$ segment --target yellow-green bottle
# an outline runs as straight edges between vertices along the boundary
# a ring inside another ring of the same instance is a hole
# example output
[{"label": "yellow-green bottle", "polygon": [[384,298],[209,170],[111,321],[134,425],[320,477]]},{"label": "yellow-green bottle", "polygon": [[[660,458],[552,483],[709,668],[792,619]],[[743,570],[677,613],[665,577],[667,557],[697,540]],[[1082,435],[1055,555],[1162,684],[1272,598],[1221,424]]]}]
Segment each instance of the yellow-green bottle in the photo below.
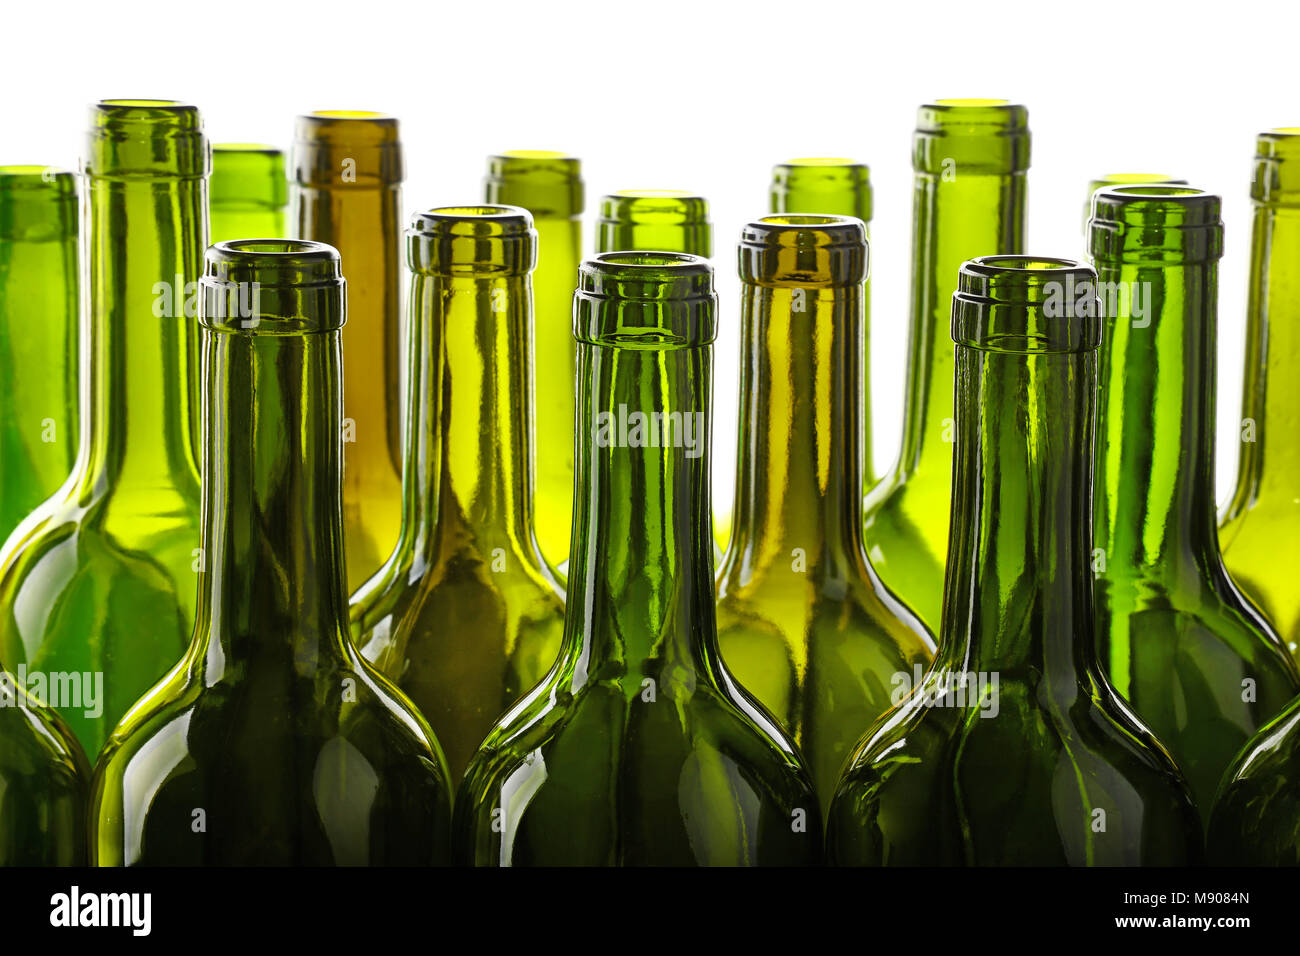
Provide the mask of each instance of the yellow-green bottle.
[{"label": "yellow-green bottle", "polygon": [[650,189],[621,191],[601,197],[597,224],[596,253],[619,251],[664,251],[686,253],[707,258],[712,255],[712,232],[707,199],[687,191]]},{"label": "yellow-green bottle", "polygon": [[1091,209],[1092,197],[1097,190],[1114,186],[1152,184],[1169,185],[1187,185],[1187,180],[1173,177],[1163,173],[1147,173],[1121,172],[1104,175],[1089,182],[1083,217],[1083,228],[1086,235]]},{"label": "yellow-green bottle", "polygon": [[284,238],[286,229],[285,214],[289,198],[283,153],[274,147],[262,144],[228,143],[213,145],[213,169],[209,190],[211,242],[248,238]]},{"label": "yellow-green bottle", "polygon": [[299,116],[292,156],[291,237],[328,243],[340,252],[347,284],[348,323],[343,329],[344,449],[343,504],[348,586],[357,587],[379,569],[397,541],[401,516],[401,339],[404,322],[400,319],[402,150],[396,117],[365,111],[329,110]]},{"label": "yellow-green bottle", "polygon": [[955,431],[954,410],[954,347],[948,334],[949,310],[961,264],[972,257],[1023,252],[1026,215],[1026,174],[1029,164],[1030,138],[1026,108],[1002,100],[939,100],[920,108],[913,150],[914,171],[910,338],[902,446],[898,460],[866,497],[865,536],[872,563],[887,586],[912,608],[931,632],[938,633],[947,558]]},{"label": "yellow-green bottle", "polygon": [[484,187],[487,204],[520,206],[531,212],[539,239],[537,266],[533,276],[534,316],[533,348],[536,434],[535,475],[536,533],[543,554],[550,566],[563,574],[568,563],[574,488],[575,345],[572,335],[572,305],[582,250],[581,223],[585,195],[580,160],[559,151],[512,150],[490,157]]}]

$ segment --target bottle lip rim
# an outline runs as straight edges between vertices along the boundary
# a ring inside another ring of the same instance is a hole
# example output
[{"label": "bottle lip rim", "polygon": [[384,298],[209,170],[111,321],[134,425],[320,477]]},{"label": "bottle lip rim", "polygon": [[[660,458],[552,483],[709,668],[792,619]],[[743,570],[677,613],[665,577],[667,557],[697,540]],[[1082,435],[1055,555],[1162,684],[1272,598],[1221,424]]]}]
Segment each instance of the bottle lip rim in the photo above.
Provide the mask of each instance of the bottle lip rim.
[{"label": "bottle lip rim", "polygon": [[341,255],[335,247],[329,244],[313,240],[277,238],[245,238],[219,241],[210,245],[205,254],[205,262],[251,263],[261,258],[284,261],[295,260],[311,263],[341,263]]},{"label": "bottle lip rim", "polygon": [[399,121],[395,115],[382,110],[346,109],[323,109],[310,111],[299,115],[299,120],[342,121],[353,121],[363,123],[381,123],[387,125],[396,125]]},{"label": "bottle lip rim", "polygon": [[774,170],[792,169],[805,170],[823,169],[828,170],[869,170],[868,164],[848,157],[814,156],[806,156],[789,159],[775,164]]},{"label": "bottle lip rim", "polygon": [[782,240],[798,235],[813,236],[820,233],[818,240],[806,244],[821,248],[844,247],[859,247],[865,250],[868,244],[867,227],[864,220],[851,215],[810,213],[773,213],[749,221],[743,226],[739,243],[742,249],[766,250],[775,248],[794,247],[791,243]]},{"label": "bottle lip rim", "polygon": [[234,155],[254,155],[283,156],[284,152],[279,148],[269,144],[240,142],[241,143],[225,143],[213,142],[212,147],[213,153],[222,152]]}]

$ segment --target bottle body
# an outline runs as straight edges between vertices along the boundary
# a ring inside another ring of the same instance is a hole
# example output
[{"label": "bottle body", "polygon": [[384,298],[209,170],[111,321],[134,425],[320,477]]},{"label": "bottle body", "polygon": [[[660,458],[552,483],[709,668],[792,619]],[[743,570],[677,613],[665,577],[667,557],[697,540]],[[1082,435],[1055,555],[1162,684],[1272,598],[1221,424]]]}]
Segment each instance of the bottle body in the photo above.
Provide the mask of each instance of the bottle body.
[{"label": "bottle body", "polygon": [[290,236],[327,243],[340,250],[348,280],[349,320],[343,331],[344,379],[344,518],[349,586],[358,587],[378,570],[397,541],[401,520],[402,402],[401,363],[401,183],[405,172],[397,119],[367,111],[320,111],[298,117],[292,160]]},{"label": "bottle body", "polygon": [[397,684],[428,719],[446,752],[453,779],[458,779],[497,717],[540,681],[557,658],[564,627],[564,597],[541,556],[533,533],[530,334],[532,324],[530,274],[537,249],[529,215],[516,207],[441,208],[417,215],[408,234],[408,259],[414,271],[410,295],[409,379],[412,383],[405,463],[405,516],[398,546],[379,574],[352,596],[351,629],[361,653]]},{"label": "bottle body", "polygon": [[1208,825],[1207,858],[1209,864],[1223,866],[1300,866],[1300,796],[1293,782],[1300,776],[1300,697],[1296,697],[1284,711],[1262,728],[1250,741],[1225,772]]},{"label": "bottle body", "polygon": [[1247,323],[1247,351],[1239,438],[1241,442],[1236,489],[1218,527],[1224,562],[1234,581],[1275,627],[1295,660],[1300,663],[1300,589],[1295,588],[1291,569],[1300,558],[1295,542],[1300,541],[1300,483],[1295,470],[1300,467],[1293,438],[1300,409],[1300,394],[1291,374],[1293,359],[1300,347],[1300,289],[1294,265],[1300,254],[1300,129],[1279,129],[1259,136],[1252,190],[1253,214]]},{"label": "bottle body", "polygon": [[197,570],[202,564],[198,527],[199,488],[192,438],[189,322],[193,322],[194,292],[206,229],[208,152],[198,112],[191,106],[164,101],[104,101],[93,108],[86,161],[89,305],[80,336],[81,402],[79,455],[70,479],[25,522],[0,551],[0,660],[44,677],[62,693],[44,702],[57,708],[89,754],[95,754],[124,711],[181,657],[194,616]]},{"label": "bottle body", "polygon": [[1021,253],[1024,241],[1026,173],[1030,158],[1026,109],[993,100],[943,100],[920,109],[913,153],[915,175],[909,353],[902,446],[897,462],[866,496],[865,534],[869,555],[883,582],[907,604],[933,633],[939,632],[952,483],[953,411],[953,351],[946,332],[950,299],[960,263],[976,255]]},{"label": "bottle body", "polygon": [[213,145],[213,168],[210,185],[210,242],[250,238],[283,238],[286,234],[285,214],[288,201],[288,186],[282,152],[274,147],[260,144],[227,143]]},{"label": "bottle body", "polygon": [[[360,656],[348,638],[341,512],[341,326],[343,322],[343,285],[337,251],[317,242],[244,240],[212,246],[204,282],[204,545],[209,562],[200,576],[200,608],[192,642],[182,661],[137,704],[113,733],[97,766],[91,792],[92,862],[98,865],[421,865],[446,862],[451,787],[436,739],[410,703]],[[248,281],[260,283],[259,310],[247,317],[228,307]]]},{"label": "bottle body", "polygon": [[4,540],[31,511],[57,490],[70,473],[75,459],[78,430],[76,347],[79,314],[78,236],[79,214],[76,176],[71,172],[34,166],[0,167],[0,382],[5,382],[0,412],[0,543]]},{"label": "bottle body", "polygon": [[865,735],[843,776],[828,816],[828,858],[834,863],[860,865],[1182,865],[1200,856],[1200,824],[1184,783],[1168,754],[1105,682],[1095,658],[1089,561],[1093,413],[1096,391],[1096,349],[1100,330],[1095,297],[1062,316],[1045,311],[1054,284],[1091,282],[1092,271],[1066,260],[990,256],[965,264],[953,308],[952,337],[957,341],[955,481],[942,636],[936,662],[899,706]]},{"label": "bottle body", "polygon": [[514,150],[491,157],[485,184],[485,202],[523,207],[532,214],[538,237],[538,263],[533,275],[534,305],[533,352],[536,435],[535,469],[536,535],[544,558],[563,580],[568,561],[573,510],[574,473],[575,351],[571,331],[571,308],[581,258],[584,191],[580,160],[557,151]]},{"label": "bottle body", "polygon": [[1277,714],[1300,689],[1295,670],[1272,628],[1235,587],[1223,566],[1214,527],[1214,404],[1217,266],[1223,243],[1218,198],[1188,186],[1116,186],[1096,192],[1089,237],[1102,288],[1113,301],[1105,303],[1107,328],[1102,347],[1094,553],[1099,651],[1112,683],[1168,747],[1188,780],[1202,816],[1207,817],[1223,771],[1253,732]]},{"label": "bottle body", "polygon": [[720,651],[732,673],[795,739],[810,769],[823,807],[828,806],[845,759],[866,728],[893,705],[899,677],[929,666],[935,642],[913,614],[885,588],[871,567],[862,538],[863,389],[862,385],[863,285],[867,270],[866,232],[859,221],[842,217],[806,214],[768,217],[747,225],[742,235],[742,382],[735,535],[719,569],[717,613]]},{"label": "bottle body", "polygon": [[811,784],[790,741],[728,674],[717,652],[708,511],[708,399],[714,303],[710,266],[696,257],[663,253],[609,253],[584,264],[574,309],[579,363],[579,466],[574,499],[580,506],[574,531],[564,646],[549,675],[500,720],[472,761],[456,803],[455,840],[460,861],[480,865],[740,865],[813,863],[820,858],[820,816]]}]

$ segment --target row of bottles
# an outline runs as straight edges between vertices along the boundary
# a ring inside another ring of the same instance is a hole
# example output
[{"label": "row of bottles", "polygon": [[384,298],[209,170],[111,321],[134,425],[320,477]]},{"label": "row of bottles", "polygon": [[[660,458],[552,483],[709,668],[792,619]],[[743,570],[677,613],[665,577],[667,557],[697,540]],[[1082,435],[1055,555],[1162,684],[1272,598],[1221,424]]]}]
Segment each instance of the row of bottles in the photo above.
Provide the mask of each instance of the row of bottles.
[{"label": "row of bottles", "polygon": [[[770,214],[741,230],[741,393],[736,508],[717,555],[710,497],[712,343],[718,322],[707,202],[690,192],[626,191],[602,199],[595,257],[581,261],[582,177],[572,156],[524,150],[491,158],[483,204],[419,212],[399,243],[403,158],[394,118],[333,110],[299,118],[287,192],[282,156],[258,145],[219,147],[205,257],[210,152],[193,106],[141,99],[97,104],[85,156],[87,309],[77,325],[77,177],[37,167],[0,168],[0,364],[8,405],[0,499],[18,502],[0,566],[0,862],[78,862],[85,815],[94,863],[537,863],[1161,864],[1210,859],[1297,863],[1300,677],[1271,617],[1294,648],[1296,590],[1285,582],[1286,440],[1268,444],[1265,425],[1290,420],[1284,365],[1299,130],[1264,134],[1253,188],[1256,212],[1242,487],[1217,531],[1213,495],[1214,349],[1222,233],[1218,198],[1168,177],[1118,176],[1094,183],[1087,264],[1024,254],[1027,111],[1001,101],[944,101],[921,108],[916,136],[911,351],[902,455],[878,482],[868,471],[868,169],[847,159],[799,159],[775,168]],[[75,462],[66,440],[35,442],[33,420],[80,431]],[[411,274],[405,316],[399,309],[402,255]],[[80,368],[56,371],[80,340]]]}]

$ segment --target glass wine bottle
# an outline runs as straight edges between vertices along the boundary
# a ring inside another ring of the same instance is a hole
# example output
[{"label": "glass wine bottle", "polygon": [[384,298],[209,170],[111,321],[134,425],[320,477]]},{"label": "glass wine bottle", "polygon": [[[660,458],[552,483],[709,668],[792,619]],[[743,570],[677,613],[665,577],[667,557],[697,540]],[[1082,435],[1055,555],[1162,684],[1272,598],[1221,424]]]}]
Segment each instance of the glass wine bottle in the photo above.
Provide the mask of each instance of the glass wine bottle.
[{"label": "glass wine bottle", "polygon": [[953,411],[953,347],[946,333],[950,300],[960,263],[977,255],[1022,253],[1026,218],[1025,194],[1030,145],[1026,108],[997,100],[940,100],[920,108],[913,149],[914,187],[909,353],[902,445],[898,460],[866,497],[865,534],[870,560],[886,585],[906,603],[932,632],[939,633],[952,485]]},{"label": "glass wine bottle", "polygon": [[709,506],[710,375],[716,304],[710,265],[701,258],[675,253],[620,252],[601,254],[583,264],[574,306],[579,372],[577,507],[563,649],[549,676],[500,719],[471,763],[456,801],[455,844],[460,861],[480,865],[756,865],[814,863],[821,857],[821,819],[811,781],[793,745],[772,718],[737,685],[720,659],[716,641]]},{"label": "glass wine bottle", "polygon": [[580,160],[561,152],[537,150],[512,150],[489,158],[484,202],[522,207],[530,211],[538,236],[538,259],[533,278],[535,308],[533,334],[536,447],[535,459],[536,532],[542,554],[562,580],[567,568],[573,510],[574,475],[575,353],[571,330],[572,303],[582,252],[582,216],[585,198]]},{"label": "glass wine bottle", "polygon": [[77,390],[77,326],[79,319],[78,231],[79,227],[78,183],[75,173],[42,166],[0,166],[0,463],[0,542],[4,541],[27,515],[57,490],[70,473],[75,460],[78,429]]},{"label": "glass wine bottle", "polygon": [[1294,665],[1271,626],[1237,589],[1224,567],[1216,535],[1214,487],[1215,366],[1218,265],[1223,239],[1219,197],[1191,187],[1141,185],[1106,188],[1095,193],[1088,242],[1098,273],[1107,324],[1100,359],[1094,561],[1099,654],[1113,684],[1168,747],[1188,781],[1202,817],[1207,818],[1222,773],[1249,737],[1278,713],[1300,689]]},{"label": "glass wine bottle", "polygon": [[1083,230],[1086,237],[1091,213],[1092,198],[1097,190],[1114,186],[1151,184],[1162,185],[1187,185],[1187,180],[1172,177],[1166,174],[1156,173],[1129,173],[1108,174],[1089,182],[1083,217]]},{"label": "glass wine bottle", "polygon": [[340,330],[344,323],[344,287],[338,251],[321,243],[293,240],[240,240],[209,248],[201,292],[204,359],[203,537],[206,562],[200,577],[200,608],[189,650],[168,676],[138,702],[112,734],[95,770],[89,804],[94,865],[426,865],[448,861],[451,785],[437,740],[409,701],[359,655],[348,636],[341,496],[342,426]]},{"label": "glass wine bottle", "polygon": [[709,258],[712,254],[712,227],[707,199],[687,191],[651,189],[647,190],[626,190],[606,195],[601,199],[597,224],[596,253],[619,251],[664,251],[684,253]]},{"label": "glass wine bottle", "polygon": [[213,164],[210,185],[210,234],[212,242],[244,238],[284,238],[286,231],[285,212],[288,201],[288,190],[283,153],[278,149],[263,144],[226,143],[213,145]]},{"label": "glass wine bottle", "polygon": [[498,716],[542,679],[556,659],[564,629],[564,597],[540,554],[533,529],[530,329],[532,324],[530,275],[536,258],[536,236],[529,213],[517,207],[438,208],[415,216],[407,236],[407,259],[411,266],[408,422],[404,471],[404,518],[398,546],[380,572],[353,595],[350,612],[353,636],[363,655],[397,683],[428,719],[445,750],[453,778],[457,780]]},{"label": "glass wine bottle", "polygon": [[832,802],[827,824],[828,856],[833,863],[861,865],[1181,865],[1200,859],[1201,825],[1184,781],[1164,748],[1107,683],[1095,654],[1091,561],[1093,416],[1097,392],[1097,349],[1102,330],[1092,270],[1066,259],[992,256],[973,259],[961,267],[950,327],[956,346],[956,440],[951,533],[939,651],[933,666],[905,700],[870,731],[853,754]]},{"label": "glass wine bottle", "polygon": [[766,217],[744,227],[740,246],[742,354],[735,531],[718,575],[718,635],[722,656],[739,682],[776,716],[802,749],[823,806],[828,806],[846,757],[867,727],[901,698],[895,693],[931,662],[935,642],[915,616],[883,586],[867,558],[862,533],[864,281],[869,269],[864,223],[854,218],[807,214]]},{"label": "glass wine bottle", "polygon": [[210,154],[197,108],[166,100],[105,100],[93,107],[84,166],[88,196],[88,305],[80,329],[80,443],[73,473],[61,489],[43,503],[0,550],[0,661],[59,678],[60,695],[43,701],[57,709],[92,756],[124,711],[181,658],[194,617],[197,572],[202,566],[198,527],[199,483],[192,440],[190,327],[205,238]]},{"label": "glass wine bottle", "polygon": [[344,378],[344,519],[348,580],[354,587],[374,575],[397,542],[402,511],[401,463],[402,457],[401,306],[400,302],[403,156],[397,119],[377,112],[330,110],[299,116],[292,154],[290,236],[328,243],[340,251],[348,281],[349,321],[343,332]]},{"label": "glass wine bottle", "polygon": [[1282,128],[1259,135],[1251,191],[1253,215],[1247,321],[1247,342],[1237,483],[1232,499],[1222,515],[1219,531],[1224,563],[1237,584],[1274,625],[1295,660],[1300,664],[1300,591],[1294,569],[1300,561],[1300,447],[1297,443],[1297,423],[1300,419],[1300,381],[1295,380],[1293,364],[1300,348],[1300,128]]}]

